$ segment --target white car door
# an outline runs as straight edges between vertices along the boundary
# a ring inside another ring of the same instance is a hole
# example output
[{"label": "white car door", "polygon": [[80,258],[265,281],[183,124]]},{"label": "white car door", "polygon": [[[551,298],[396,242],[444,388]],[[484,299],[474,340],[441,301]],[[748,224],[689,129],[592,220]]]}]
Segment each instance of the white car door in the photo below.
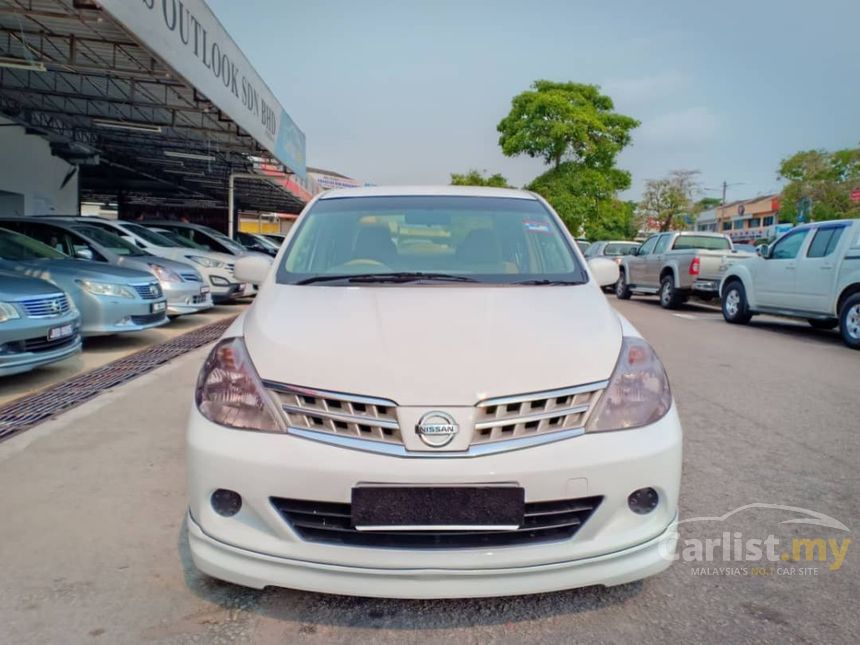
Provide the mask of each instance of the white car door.
[{"label": "white car door", "polygon": [[796,273],[796,296],[798,300],[798,308],[812,312],[828,313],[832,307],[834,289],[838,271],[838,260],[843,252],[843,243],[850,243],[846,234],[847,224],[823,224],[814,229],[811,239],[803,256],[798,258]]},{"label": "white car door", "polygon": [[796,294],[797,259],[811,229],[797,229],[788,233],[775,242],[767,257],[762,259],[754,275],[754,285],[757,305],[787,309],[797,309],[799,301]]}]

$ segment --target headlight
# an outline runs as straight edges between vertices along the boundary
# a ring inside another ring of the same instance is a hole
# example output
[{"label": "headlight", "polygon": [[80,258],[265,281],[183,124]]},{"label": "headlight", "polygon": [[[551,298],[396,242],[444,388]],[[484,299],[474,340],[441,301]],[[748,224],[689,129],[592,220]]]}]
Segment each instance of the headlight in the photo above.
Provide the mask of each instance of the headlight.
[{"label": "headlight", "polygon": [[187,255],[186,258],[199,265],[209,268],[223,268],[227,264],[221,261],[202,256],[191,255]]},{"label": "headlight", "polygon": [[209,420],[224,426],[241,429],[274,432],[285,432],[285,425],[276,405],[264,389],[241,338],[231,338],[220,341],[211,351],[198,377],[195,396],[198,409]]},{"label": "headlight", "polygon": [[158,264],[148,264],[153,273],[160,281],[169,282],[181,282],[182,280],[180,276],[175,272],[168,268]]},{"label": "headlight", "polygon": [[11,320],[20,318],[20,315],[16,307],[10,303],[0,302],[0,323],[5,322]]},{"label": "headlight", "polygon": [[590,432],[629,429],[651,424],[664,416],[670,410],[672,398],[667,376],[662,364],[649,344],[640,338],[624,337],[618,362],[608,385],[597,404],[586,429]]},{"label": "headlight", "polygon": [[77,284],[86,291],[94,295],[107,296],[113,296],[134,299],[136,296],[134,291],[125,285],[99,282],[88,280],[76,280]]}]

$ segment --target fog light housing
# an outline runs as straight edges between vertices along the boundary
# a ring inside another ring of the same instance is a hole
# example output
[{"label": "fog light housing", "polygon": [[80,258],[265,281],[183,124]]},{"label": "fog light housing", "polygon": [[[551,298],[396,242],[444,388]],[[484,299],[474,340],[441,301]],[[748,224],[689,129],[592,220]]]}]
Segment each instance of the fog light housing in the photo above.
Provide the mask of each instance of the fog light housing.
[{"label": "fog light housing", "polygon": [[242,504],[242,498],[237,492],[227,489],[218,489],[211,495],[211,504],[216,513],[224,517],[231,517],[237,514],[241,510]]},{"label": "fog light housing", "polygon": [[228,286],[230,281],[220,276],[210,276],[210,281],[212,285],[219,286]]},{"label": "fog light housing", "polygon": [[635,491],[628,496],[628,506],[634,513],[643,515],[651,512],[658,506],[659,498],[657,491],[652,488],[646,487]]}]

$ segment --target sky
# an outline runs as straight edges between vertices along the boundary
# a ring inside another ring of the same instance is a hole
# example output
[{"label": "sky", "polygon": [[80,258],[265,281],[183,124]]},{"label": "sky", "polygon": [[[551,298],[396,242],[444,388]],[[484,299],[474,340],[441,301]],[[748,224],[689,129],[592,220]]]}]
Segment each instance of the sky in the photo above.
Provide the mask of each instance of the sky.
[{"label": "sky", "polygon": [[729,182],[728,200],[779,191],[777,172],[780,160],[801,149],[850,147],[860,143],[860,0],[387,0],[207,0],[210,6],[306,136],[308,163],[376,184],[448,184],[450,173],[476,169],[503,173],[512,185],[523,186],[545,169],[539,160],[504,157],[498,144],[497,123],[509,112],[511,98],[538,79],[595,83],[614,100],[616,110],[642,121],[630,146],[619,155],[618,165],[632,173],[634,186],[623,197],[636,200],[646,179],[660,178],[674,169],[699,170],[704,196],[718,196],[722,181]]}]

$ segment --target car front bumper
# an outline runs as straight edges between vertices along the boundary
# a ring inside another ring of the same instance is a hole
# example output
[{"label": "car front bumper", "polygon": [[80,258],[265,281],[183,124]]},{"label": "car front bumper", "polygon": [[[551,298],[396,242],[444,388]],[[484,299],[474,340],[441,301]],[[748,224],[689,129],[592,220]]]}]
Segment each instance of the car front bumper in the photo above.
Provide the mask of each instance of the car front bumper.
[{"label": "car front bumper", "polygon": [[171,316],[177,316],[195,313],[213,307],[213,302],[210,288],[198,282],[184,282],[180,283],[162,283],[163,291],[167,301],[167,314]]},{"label": "car front bumper", "polygon": [[4,355],[0,355],[0,376],[7,376],[26,372],[39,367],[64,360],[79,353],[82,345],[80,335],[75,331],[75,335],[66,342],[46,351],[32,352],[26,352]]},{"label": "car front bumper", "polygon": [[159,302],[166,303],[164,298],[156,300],[143,300],[97,296],[85,294],[80,298],[76,300],[82,316],[81,335],[87,337],[141,331],[167,324],[169,320],[165,309],[160,312],[153,312],[152,305]]},{"label": "car front bumper", "polygon": [[[189,492],[190,496],[189,537],[192,556],[199,570],[218,578],[251,587],[282,586],[329,593],[387,597],[429,598],[515,595],[587,586],[621,584],[657,573],[669,566],[674,548],[681,466],[681,427],[674,406],[661,421],[635,430],[588,434],[541,446],[471,458],[403,458],[351,450],[287,435],[231,430],[209,422],[193,407],[188,432]],[[353,486],[366,483],[428,485],[515,483],[525,489],[526,503],[602,496],[601,504],[570,539],[489,548],[384,548],[349,546],[303,540],[271,504],[270,496],[348,504]],[[211,494],[219,487],[239,492],[244,503],[234,517],[220,517],[210,505]],[[627,507],[630,492],[652,486],[661,499],[654,511],[640,516]]]}]

